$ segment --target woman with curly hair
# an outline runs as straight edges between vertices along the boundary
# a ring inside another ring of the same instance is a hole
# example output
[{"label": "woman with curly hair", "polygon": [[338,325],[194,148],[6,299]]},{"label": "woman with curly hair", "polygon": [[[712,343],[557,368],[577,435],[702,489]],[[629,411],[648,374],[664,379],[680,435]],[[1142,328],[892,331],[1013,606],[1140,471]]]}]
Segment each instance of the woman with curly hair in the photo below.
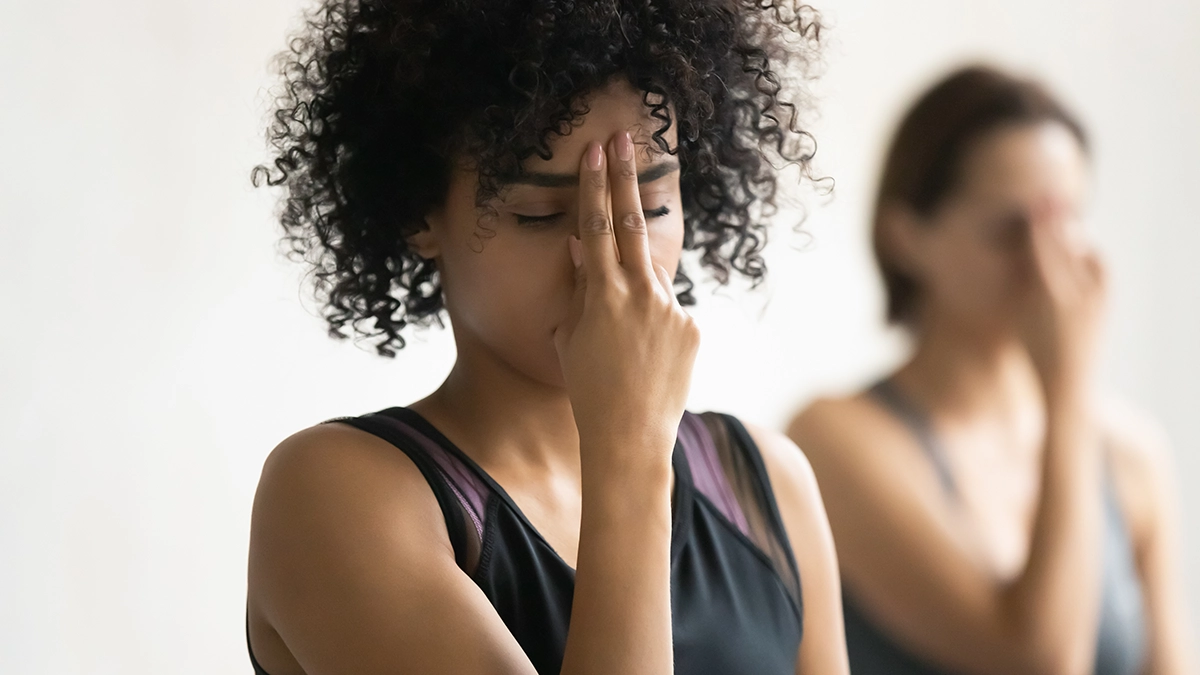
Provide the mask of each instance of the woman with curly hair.
[{"label": "woman with curly hair", "polygon": [[899,675],[1023,673],[1120,675],[1189,673],[1178,565],[1176,514],[1159,434],[1139,416],[1093,402],[1097,337],[1106,284],[1103,268],[1084,231],[1089,157],[1087,138],[1076,118],[1041,84],[979,65],[951,73],[922,96],[904,116],[888,153],[876,203],[873,239],[888,298],[888,318],[911,331],[916,346],[910,361],[868,390],[846,398],[818,401],[794,419],[789,433],[807,452],[825,493],[844,580],[846,640],[854,673]]},{"label": "woman with curly hair", "polygon": [[846,673],[836,561],[817,488],[804,456],[785,438],[720,414],[684,412],[699,335],[681,305],[693,301],[679,259],[690,249],[721,283],[734,271],[758,281],[779,161],[808,166],[810,145],[782,83],[815,49],[817,22],[809,7],[751,1],[328,0],[312,14],[281,60],[284,85],[269,133],[276,157],[254,177],[284,190],[281,219],[294,254],[308,262],[333,336],[364,336],[385,357],[404,347],[404,331],[449,319],[457,346],[457,362],[440,388],[413,404],[317,425],[285,439],[266,461],[253,509],[246,629],[256,672],[274,675],[352,673],[648,673]]}]

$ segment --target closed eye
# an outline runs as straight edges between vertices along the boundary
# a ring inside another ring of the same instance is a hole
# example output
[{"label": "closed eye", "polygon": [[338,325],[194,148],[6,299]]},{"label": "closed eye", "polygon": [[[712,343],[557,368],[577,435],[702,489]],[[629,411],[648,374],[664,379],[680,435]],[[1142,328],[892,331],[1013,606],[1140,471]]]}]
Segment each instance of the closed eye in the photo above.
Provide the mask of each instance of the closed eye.
[{"label": "closed eye", "polygon": [[[563,212],[540,216],[536,216],[519,214],[514,214],[519,225],[528,226],[548,225],[557,221],[566,214]],[[662,206],[655,209],[643,210],[644,215],[647,219],[651,219],[663,217],[667,215],[671,212],[668,206]]]},{"label": "closed eye", "polygon": [[519,225],[533,225],[546,223],[550,223],[557,220],[565,214],[561,212],[542,216],[534,216],[518,214],[514,214]]}]

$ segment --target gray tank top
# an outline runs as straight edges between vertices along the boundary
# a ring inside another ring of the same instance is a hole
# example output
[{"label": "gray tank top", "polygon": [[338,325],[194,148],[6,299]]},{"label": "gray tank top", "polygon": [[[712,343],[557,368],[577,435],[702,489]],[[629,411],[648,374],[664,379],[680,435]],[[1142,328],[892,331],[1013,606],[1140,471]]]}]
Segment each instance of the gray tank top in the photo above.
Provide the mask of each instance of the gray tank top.
[{"label": "gray tank top", "polygon": [[[1101,601],[1094,673],[1098,675],[1133,675],[1141,670],[1145,653],[1144,615],[1141,586],[1134,561],[1131,541],[1110,477],[1106,482],[1103,496],[1105,517],[1102,557]],[[949,675],[947,671],[932,666],[901,646],[868,620],[855,603],[853,588],[844,587],[843,599],[847,645],[852,673],[856,675]],[[929,458],[938,475],[943,488],[952,497],[956,495],[957,489],[943,449],[933,432],[927,416],[898,391],[889,380],[884,380],[869,390],[874,399],[905,423]]]}]

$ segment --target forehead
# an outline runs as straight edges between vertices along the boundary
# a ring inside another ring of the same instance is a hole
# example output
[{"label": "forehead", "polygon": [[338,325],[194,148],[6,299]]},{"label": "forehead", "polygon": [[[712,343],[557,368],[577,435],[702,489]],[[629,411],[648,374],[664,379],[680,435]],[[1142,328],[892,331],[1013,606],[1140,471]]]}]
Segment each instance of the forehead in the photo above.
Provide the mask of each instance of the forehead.
[{"label": "forehead", "polygon": [[[640,150],[637,154],[638,164],[652,163],[662,152],[651,136],[662,126],[662,121],[650,117],[650,109],[643,101],[643,93],[623,79],[617,79],[605,87],[590,93],[583,100],[589,110],[566,136],[552,138],[550,145],[552,156],[548,161],[535,156],[525,162],[524,169],[530,172],[575,173],[584,152],[592,140],[605,145],[617,132],[628,131]],[[676,142],[676,126],[674,122],[662,137],[673,148]]]},{"label": "forehead", "polygon": [[1002,128],[985,135],[970,153],[963,167],[962,186],[965,193],[980,195],[997,194],[1035,197],[1051,193],[1067,197],[1080,197],[1085,190],[1088,173],[1088,159],[1078,140],[1068,128],[1057,122],[1040,123]]}]

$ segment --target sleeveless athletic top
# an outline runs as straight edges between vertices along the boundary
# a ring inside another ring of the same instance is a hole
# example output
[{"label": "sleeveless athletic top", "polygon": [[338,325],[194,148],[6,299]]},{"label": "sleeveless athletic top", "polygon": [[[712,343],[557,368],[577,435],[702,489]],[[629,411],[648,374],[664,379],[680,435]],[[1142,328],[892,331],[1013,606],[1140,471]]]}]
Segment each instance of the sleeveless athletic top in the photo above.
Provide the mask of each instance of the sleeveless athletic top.
[{"label": "sleeveless athletic top", "polygon": [[[1103,537],[1100,617],[1094,671],[1095,675],[1133,675],[1141,670],[1144,654],[1144,621],[1141,586],[1133,558],[1131,541],[1110,479],[1106,481],[1103,495],[1105,520]],[[856,675],[943,675],[949,672],[926,663],[900,646],[871,622],[855,603],[852,589],[844,588],[843,600],[847,645],[852,672]],[[927,416],[898,391],[890,381],[884,380],[870,390],[872,397],[908,426],[936,470],[943,488],[951,497],[955,497],[957,489],[944,452],[933,432]]]},{"label": "sleeveless athletic top", "polygon": [[[797,569],[761,457],[749,434],[736,419],[725,415],[688,413],[682,418],[672,459],[675,480],[672,498],[671,591],[675,672],[680,675],[794,675],[802,628],[802,603]],[[542,537],[500,485],[420,415],[406,408],[391,408],[370,415],[335,420],[381,437],[406,454],[423,474],[441,506],[458,566],[480,587],[540,675],[557,675],[561,669],[574,588],[574,572]],[[250,648],[250,657],[257,675],[267,675]]]}]

